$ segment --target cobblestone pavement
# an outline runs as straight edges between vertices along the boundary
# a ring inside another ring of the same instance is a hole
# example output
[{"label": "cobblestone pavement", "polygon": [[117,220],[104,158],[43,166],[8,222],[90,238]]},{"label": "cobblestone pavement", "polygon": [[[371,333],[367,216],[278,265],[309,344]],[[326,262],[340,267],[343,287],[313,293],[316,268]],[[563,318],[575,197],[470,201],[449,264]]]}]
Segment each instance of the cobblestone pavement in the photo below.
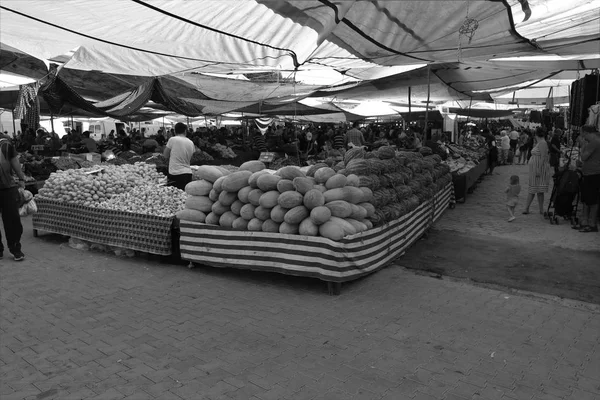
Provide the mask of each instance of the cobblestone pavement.
[{"label": "cobblestone pavement", "polygon": [[[491,235],[496,237],[516,239],[520,241],[580,250],[600,250],[600,233],[580,233],[569,228],[571,223],[560,218],[559,225],[552,225],[538,213],[538,205],[536,197],[530,208],[531,215],[521,215],[526,203],[528,184],[528,167],[519,165],[497,167],[492,176],[485,176],[472,195],[468,195],[465,204],[457,204],[455,209],[446,213],[442,219],[436,224],[436,228],[452,230],[478,235]],[[508,213],[505,204],[505,195],[504,190],[508,184],[511,175],[519,175],[522,189],[516,212],[517,219],[511,223],[507,223]],[[548,208],[552,185],[545,197],[544,212]]]},{"label": "cobblestone pavement", "polygon": [[31,237],[31,219],[27,219],[24,246],[27,257],[23,263],[0,260],[0,399],[222,399],[259,400],[277,399],[372,400],[430,399],[583,400],[600,399],[600,313],[593,306],[513,295],[490,289],[415,275],[397,266],[344,286],[341,296],[327,296],[321,282],[262,273],[177,266],[144,259],[127,259],[71,249],[54,236]]}]

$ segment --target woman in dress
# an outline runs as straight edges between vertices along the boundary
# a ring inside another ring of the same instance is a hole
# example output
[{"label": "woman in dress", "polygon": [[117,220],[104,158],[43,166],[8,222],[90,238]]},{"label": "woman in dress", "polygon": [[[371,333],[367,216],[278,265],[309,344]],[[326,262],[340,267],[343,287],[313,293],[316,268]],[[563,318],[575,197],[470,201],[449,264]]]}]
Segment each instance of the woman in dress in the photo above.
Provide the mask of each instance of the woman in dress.
[{"label": "woman in dress", "polygon": [[529,214],[530,205],[537,194],[540,215],[544,213],[543,209],[544,205],[544,194],[548,191],[551,173],[549,162],[549,148],[545,138],[545,131],[541,128],[537,128],[535,135],[535,145],[531,151],[531,156],[529,160],[529,181],[528,196],[525,209],[524,214]]}]

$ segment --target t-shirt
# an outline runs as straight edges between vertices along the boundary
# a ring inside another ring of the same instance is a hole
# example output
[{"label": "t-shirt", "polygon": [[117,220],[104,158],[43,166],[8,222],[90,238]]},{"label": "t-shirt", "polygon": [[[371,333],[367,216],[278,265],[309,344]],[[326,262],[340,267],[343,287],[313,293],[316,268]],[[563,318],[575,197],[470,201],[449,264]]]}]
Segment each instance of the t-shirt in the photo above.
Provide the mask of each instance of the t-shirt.
[{"label": "t-shirt", "polygon": [[504,150],[509,150],[510,148],[510,140],[509,136],[502,136],[501,141],[501,148]]},{"label": "t-shirt", "polygon": [[195,150],[195,147],[192,141],[185,136],[177,135],[169,139],[166,146],[167,148],[171,149],[169,160],[169,174],[174,175],[191,174],[190,162]]},{"label": "t-shirt", "polygon": [[589,135],[588,142],[582,149],[581,156],[583,163],[582,172],[584,176],[595,175],[600,174],[600,134],[596,133],[597,134]]},{"label": "t-shirt", "polygon": [[12,169],[10,162],[13,158],[17,157],[17,152],[15,148],[9,140],[7,139],[0,138],[0,189],[6,189],[11,188],[17,186],[13,178],[11,173]]},{"label": "t-shirt", "polygon": [[365,142],[363,135],[361,131],[355,128],[349,130],[346,134],[346,138],[347,144],[351,143],[355,146],[362,146]]},{"label": "t-shirt", "polygon": [[516,130],[512,130],[509,134],[510,141],[511,140],[518,140],[519,136],[519,134]]}]

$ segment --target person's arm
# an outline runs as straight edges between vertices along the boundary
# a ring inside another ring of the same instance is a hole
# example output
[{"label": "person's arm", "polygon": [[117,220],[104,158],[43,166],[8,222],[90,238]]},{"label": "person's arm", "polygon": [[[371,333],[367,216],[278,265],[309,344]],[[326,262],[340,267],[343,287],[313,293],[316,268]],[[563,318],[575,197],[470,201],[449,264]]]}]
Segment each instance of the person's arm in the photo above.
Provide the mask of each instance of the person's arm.
[{"label": "person's arm", "polygon": [[168,158],[169,160],[171,151],[172,143],[171,139],[169,139],[163,151],[163,155],[167,160]]},{"label": "person's arm", "polygon": [[13,170],[17,175],[19,179],[19,184],[21,188],[25,188],[25,176],[23,172],[22,171],[21,166],[19,160],[17,156],[15,156],[11,158],[10,163]]},{"label": "person's arm", "polygon": [[591,157],[595,150],[600,151],[600,142],[588,142],[587,144],[582,147],[581,154],[581,161],[585,161]]}]

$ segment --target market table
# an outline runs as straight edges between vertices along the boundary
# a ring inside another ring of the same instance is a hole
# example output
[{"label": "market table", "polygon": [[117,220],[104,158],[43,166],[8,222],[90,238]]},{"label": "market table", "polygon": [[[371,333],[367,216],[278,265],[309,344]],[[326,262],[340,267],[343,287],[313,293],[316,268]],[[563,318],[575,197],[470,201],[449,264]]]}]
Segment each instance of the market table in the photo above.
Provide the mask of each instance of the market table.
[{"label": "market table", "polygon": [[170,255],[172,251],[172,229],[174,217],[160,217],[134,213],[96,208],[36,198],[37,211],[32,217],[34,237],[38,235],[38,231],[42,231],[59,234],[94,243],[153,254],[162,255]]},{"label": "market table", "polygon": [[236,231],[212,225],[187,221],[180,221],[180,246],[181,258],[189,262],[215,267],[227,267],[274,272],[291,275],[317,278],[327,282],[331,293],[339,293],[341,283],[359,278],[381,269],[400,256],[438,219],[449,205],[453,194],[453,187],[451,183],[436,194],[433,198],[399,219],[376,228],[347,237],[338,242],[326,238],[261,232]]},{"label": "market table", "polygon": [[463,174],[452,173],[452,177],[455,196],[457,201],[466,201],[467,193],[471,193],[475,189],[476,185],[481,179],[481,178],[485,173],[488,167],[487,159],[483,159],[475,166]]}]

